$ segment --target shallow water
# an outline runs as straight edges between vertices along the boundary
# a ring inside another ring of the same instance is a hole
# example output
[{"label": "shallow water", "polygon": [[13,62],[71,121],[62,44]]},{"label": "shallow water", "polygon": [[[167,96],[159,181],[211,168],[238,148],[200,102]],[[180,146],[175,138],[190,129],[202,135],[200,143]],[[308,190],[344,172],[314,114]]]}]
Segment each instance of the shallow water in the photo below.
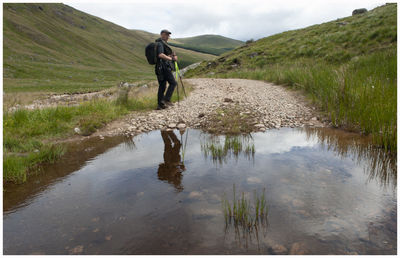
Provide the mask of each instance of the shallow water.
[{"label": "shallow water", "polygon": [[[212,136],[197,130],[188,130],[182,135],[177,131],[169,132],[154,131],[131,139],[107,138],[103,141],[95,139],[75,145],[73,154],[69,154],[58,163],[50,165],[24,185],[16,186],[7,186],[4,192],[3,235],[4,254],[278,254],[397,254],[397,237],[396,161],[378,149],[371,148],[367,138],[333,129],[293,129],[287,128],[235,138],[236,143],[228,146],[226,136]],[[268,210],[268,220],[251,231],[226,223],[220,198],[233,199],[233,185],[250,200],[254,191],[261,192],[264,188]]]}]

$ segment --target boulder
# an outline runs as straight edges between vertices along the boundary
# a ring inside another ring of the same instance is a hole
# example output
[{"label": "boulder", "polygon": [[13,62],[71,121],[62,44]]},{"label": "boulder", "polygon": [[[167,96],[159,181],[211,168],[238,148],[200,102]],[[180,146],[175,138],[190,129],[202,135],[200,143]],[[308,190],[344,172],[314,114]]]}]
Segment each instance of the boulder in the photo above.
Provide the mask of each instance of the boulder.
[{"label": "boulder", "polygon": [[352,15],[354,16],[355,15],[362,14],[367,12],[367,9],[365,8],[361,8],[353,10]]}]

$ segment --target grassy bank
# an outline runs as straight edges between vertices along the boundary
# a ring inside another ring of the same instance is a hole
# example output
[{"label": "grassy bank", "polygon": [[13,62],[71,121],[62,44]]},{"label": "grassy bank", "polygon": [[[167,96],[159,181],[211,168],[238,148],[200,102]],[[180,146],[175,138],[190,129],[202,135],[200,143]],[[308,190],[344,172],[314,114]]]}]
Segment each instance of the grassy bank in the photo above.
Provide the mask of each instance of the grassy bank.
[{"label": "grassy bank", "polygon": [[[3,3],[3,32],[4,36],[3,45],[3,89],[5,93],[22,92],[42,92],[73,93],[92,92],[115,86],[121,81],[129,81],[150,80],[154,79],[154,67],[148,64],[144,54],[144,49],[148,43],[154,41],[155,37],[138,33],[115,24],[80,11],[64,4],[50,3]],[[175,47],[174,48],[178,55],[182,68],[187,65],[205,60],[211,59],[215,56]]]},{"label": "grassy bank", "polygon": [[396,107],[397,103],[397,57],[395,51],[386,51],[360,57],[346,64],[338,66],[322,63],[314,63],[310,60],[303,60],[290,65],[272,65],[263,69],[243,70],[214,75],[221,78],[243,78],[269,81],[278,84],[288,85],[305,91],[316,105],[327,111],[334,125],[340,127],[373,135],[374,143],[390,150],[396,151],[397,135]]},{"label": "grassy bank", "polygon": [[397,152],[397,19],[397,4],[386,4],[362,14],[348,17],[302,29],[285,32],[261,39],[229,52],[212,61],[204,62],[194,70],[188,71],[187,76],[199,76],[229,78],[242,78],[262,80],[290,86],[302,90],[319,106],[329,115],[334,125],[372,135],[375,144],[393,152]]},{"label": "grassy bank", "polygon": [[[155,109],[157,105],[156,95],[157,87],[153,86],[143,93],[132,92],[126,101],[121,101],[121,98],[114,100],[99,99],[86,102],[78,106],[61,106],[54,108],[48,108],[32,110],[21,109],[14,112],[6,112],[3,116],[4,141],[3,168],[3,178],[5,182],[21,183],[27,180],[27,175],[31,172],[36,171],[39,167],[40,163],[47,162],[52,162],[56,160],[66,151],[62,144],[54,144],[55,140],[67,138],[75,134],[74,129],[77,126],[80,130],[82,135],[90,135],[108,123],[127,114],[131,111],[142,111]],[[178,100],[175,93],[172,98],[172,102]],[[185,85],[188,92],[190,92],[190,85]]]}]

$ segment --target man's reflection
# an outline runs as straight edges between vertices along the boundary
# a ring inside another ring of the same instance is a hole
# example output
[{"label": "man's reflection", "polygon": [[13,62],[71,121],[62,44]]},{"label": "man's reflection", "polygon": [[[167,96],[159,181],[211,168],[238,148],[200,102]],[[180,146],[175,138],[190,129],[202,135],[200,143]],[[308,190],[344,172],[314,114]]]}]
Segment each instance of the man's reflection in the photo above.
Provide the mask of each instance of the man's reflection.
[{"label": "man's reflection", "polygon": [[181,161],[180,151],[181,143],[173,131],[161,131],[161,135],[164,142],[164,163],[160,164],[158,170],[158,178],[161,180],[169,182],[167,183],[173,184],[175,188],[179,191],[183,191],[183,186],[181,185],[182,177],[182,172],[186,169]]}]

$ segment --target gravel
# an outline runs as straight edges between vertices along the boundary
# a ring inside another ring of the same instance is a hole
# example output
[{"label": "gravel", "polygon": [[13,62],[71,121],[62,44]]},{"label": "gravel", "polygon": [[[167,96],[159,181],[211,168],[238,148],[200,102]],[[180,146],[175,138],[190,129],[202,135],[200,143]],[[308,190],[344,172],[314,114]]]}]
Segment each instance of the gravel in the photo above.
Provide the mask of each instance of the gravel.
[{"label": "gravel", "polygon": [[298,92],[292,91],[284,87],[260,81],[240,79],[202,79],[187,79],[188,82],[194,85],[194,89],[187,98],[163,110],[157,110],[146,112],[136,112],[129,115],[111,134],[116,134],[135,135],[144,132],[160,129],[164,130],[177,128],[183,131],[186,127],[206,129],[203,127],[207,125],[207,119],[212,115],[220,108],[229,108],[229,105],[239,106],[243,114],[256,114],[257,121],[254,121],[254,127],[256,131],[264,131],[271,129],[285,127],[322,126],[328,126],[327,121],[322,122],[315,109],[307,104],[303,96]]}]

